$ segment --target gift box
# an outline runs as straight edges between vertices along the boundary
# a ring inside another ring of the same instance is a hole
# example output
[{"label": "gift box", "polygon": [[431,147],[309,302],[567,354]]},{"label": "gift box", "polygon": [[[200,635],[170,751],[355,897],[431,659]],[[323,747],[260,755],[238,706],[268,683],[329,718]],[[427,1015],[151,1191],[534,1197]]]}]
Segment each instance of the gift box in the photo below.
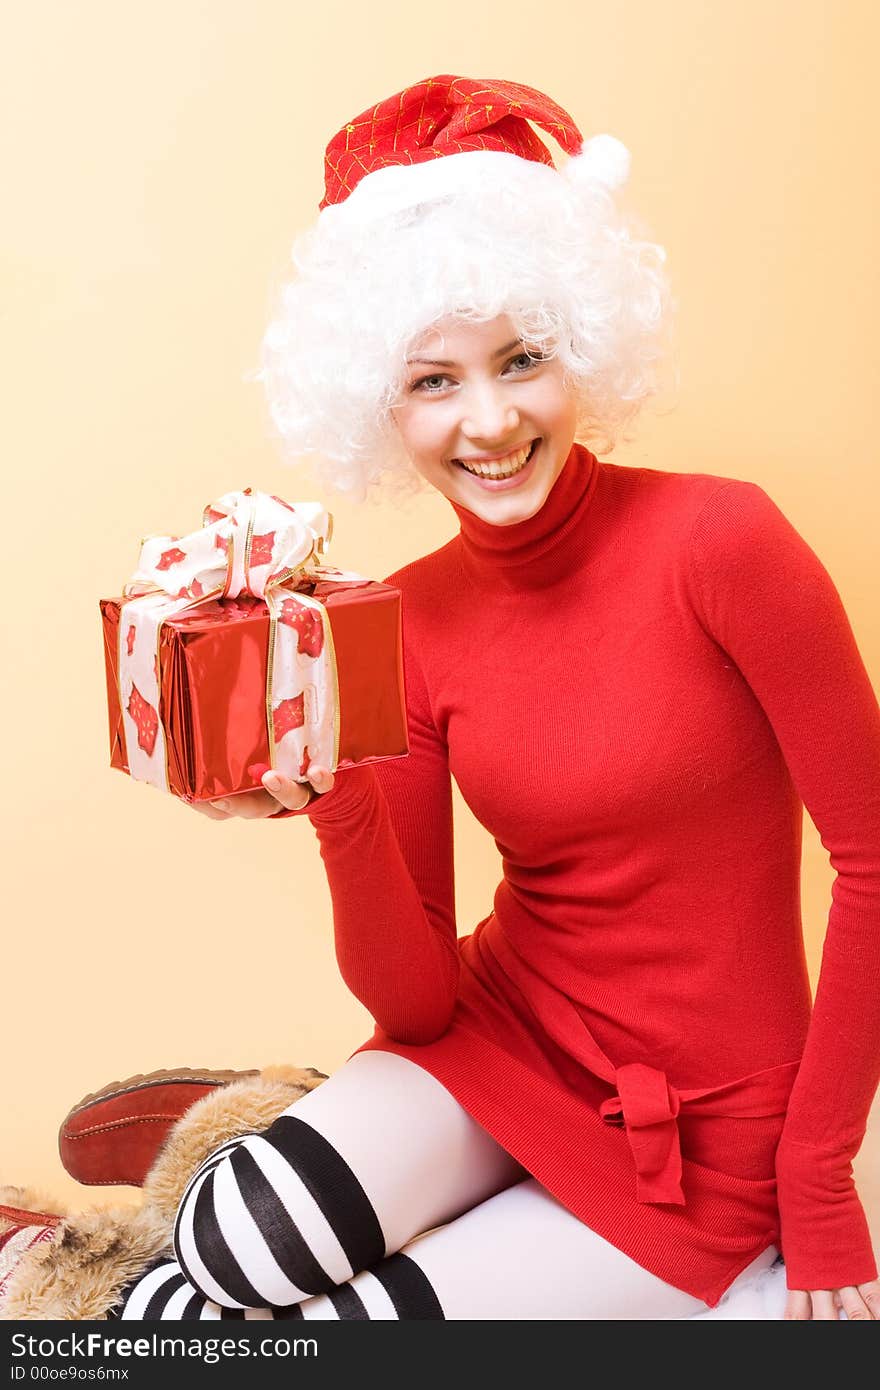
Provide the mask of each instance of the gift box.
[{"label": "gift box", "polygon": [[291,504],[249,488],[223,496],[205,508],[201,529],[186,536],[153,536],[142,540],[139,566],[119,597],[101,599],[112,766],[191,803],[260,788],[262,773],[271,767],[302,783],[312,761],[335,771],[408,754],[399,589],[324,563],[333,518],[316,503]]}]

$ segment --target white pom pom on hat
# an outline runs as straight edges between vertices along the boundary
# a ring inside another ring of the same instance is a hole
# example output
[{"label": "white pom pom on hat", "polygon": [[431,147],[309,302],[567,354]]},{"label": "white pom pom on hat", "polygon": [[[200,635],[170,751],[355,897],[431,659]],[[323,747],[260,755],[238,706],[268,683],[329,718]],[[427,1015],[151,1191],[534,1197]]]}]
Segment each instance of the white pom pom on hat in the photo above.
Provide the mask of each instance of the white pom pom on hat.
[{"label": "white pom pom on hat", "polygon": [[622,187],[628,179],[631,165],[631,154],[627,147],[617,138],[609,134],[602,133],[585,140],[579,153],[571,156],[561,171],[568,180],[576,185],[590,181],[598,182],[610,190]]}]

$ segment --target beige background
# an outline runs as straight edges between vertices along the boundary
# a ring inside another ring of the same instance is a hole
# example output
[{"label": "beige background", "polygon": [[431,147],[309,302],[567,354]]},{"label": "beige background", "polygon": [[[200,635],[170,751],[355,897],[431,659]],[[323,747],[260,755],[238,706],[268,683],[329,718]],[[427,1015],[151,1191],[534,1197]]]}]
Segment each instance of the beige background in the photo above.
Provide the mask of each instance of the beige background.
[{"label": "beige background", "polygon": [[[322,147],[344,120],[405,85],[441,71],[521,80],[551,93],[588,134],[610,130],[633,150],[633,176],[623,198],[666,247],[680,310],[681,393],[671,414],[645,418],[636,442],[614,452],[614,462],[751,479],[765,487],[819,554],[839,586],[875,687],[880,685],[880,615],[876,604],[878,219],[876,58],[880,10],[871,0],[743,0],[735,6],[702,0],[566,0],[548,9],[515,0],[445,0],[442,5],[156,0],[152,4],[36,1],[7,17],[2,65],[2,316],[6,596],[3,711],[6,788],[2,803],[7,925],[2,957],[2,1180],[43,1184],[81,1204],[120,1196],[76,1188],[57,1161],[56,1128],[73,1101],[114,1078],[175,1064],[244,1067],[285,1060],[332,1072],[370,1032],[370,1018],[339,979],[333,957],[329,897],[309,823],[213,822],[109,768],[99,596],[116,594],[135,566],[142,534],[193,530],[206,503],[231,489],[251,485],[295,500],[321,495],[313,482],[281,465],[258,386],[246,380],[294,234],[312,219],[322,192]],[[456,518],[442,497],[427,498],[401,515],[387,504],[360,510],[325,497],[336,517],[333,562],[379,577],[454,535]],[[459,930],[466,932],[488,910],[500,867],[494,844],[456,797]],[[807,823],[803,912],[815,974],[834,876],[815,830]]]}]

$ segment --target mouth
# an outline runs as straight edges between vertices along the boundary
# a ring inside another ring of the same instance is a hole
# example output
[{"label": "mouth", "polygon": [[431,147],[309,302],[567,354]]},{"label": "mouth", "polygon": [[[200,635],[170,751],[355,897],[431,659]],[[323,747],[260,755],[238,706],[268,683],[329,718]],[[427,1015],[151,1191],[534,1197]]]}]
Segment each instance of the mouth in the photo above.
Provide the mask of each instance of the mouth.
[{"label": "mouth", "polygon": [[505,457],[487,462],[473,460],[453,459],[453,464],[457,469],[473,478],[480,485],[493,491],[501,490],[505,484],[511,484],[512,480],[521,481],[532,462],[541,440],[537,437],[529,444],[511,452]]}]

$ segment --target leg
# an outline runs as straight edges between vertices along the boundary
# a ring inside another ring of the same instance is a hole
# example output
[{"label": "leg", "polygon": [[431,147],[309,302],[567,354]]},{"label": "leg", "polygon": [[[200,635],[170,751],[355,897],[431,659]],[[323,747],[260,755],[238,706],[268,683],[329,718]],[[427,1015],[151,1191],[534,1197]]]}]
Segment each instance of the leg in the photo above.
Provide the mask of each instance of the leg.
[{"label": "leg", "polygon": [[427,1071],[393,1053],[357,1053],[323,1084],[298,1100],[263,1133],[230,1142],[212,1155],[191,1181],[179,1208],[174,1233],[175,1259],[149,1271],[122,1295],[121,1318],[208,1317],[224,1315],[213,1310],[281,1310],[344,1283],[359,1271],[376,1265],[418,1234],[449,1221],[524,1176],[525,1172]]},{"label": "leg", "polygon": [[[434,1317],[449,1320],[671,1320],[706,1314],[706,1303],[656,1277],[580,1222],[531,1177],[510,1186],[441,1228],[422,1234],[389,1259],[351,1279],[346,1286],[312,1298],[275,1316],[320,1320],[364,1318],[379,1320]],[[401,1287],[420,1288],[422,1308],[430,1307],[425,1285],[436,1299],[437,1311],[409,1312],[396,1294]],[[770,1246],[734,1281],[733,1290],[773,1264],[778,1252]]]}]

